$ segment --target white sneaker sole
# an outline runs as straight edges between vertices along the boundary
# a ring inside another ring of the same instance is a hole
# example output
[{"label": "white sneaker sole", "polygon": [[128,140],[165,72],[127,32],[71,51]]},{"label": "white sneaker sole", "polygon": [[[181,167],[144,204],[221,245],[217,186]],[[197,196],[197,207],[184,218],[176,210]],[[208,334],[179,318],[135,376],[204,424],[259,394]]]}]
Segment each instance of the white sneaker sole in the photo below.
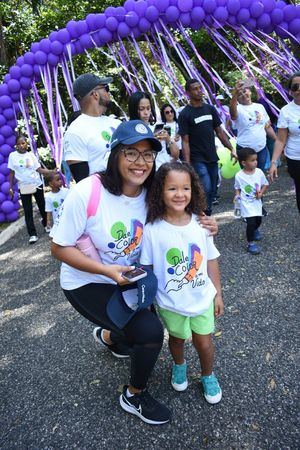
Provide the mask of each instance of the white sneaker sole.
[{"label": "white sneaker sole", "polygon": [[93,332],[93,336],[96,343],[100,345],[102,349],[105,349],[110,351],[113,356],[119,359],[123,359],[130,358],[130,355],[124,355],[118,354],[113,351],[108,347],[110,346],[105,345],[97,335],[97,332],[99,328],[94,328]]},{"label": "white sneaker sole", "polygon": [[129,413],[138,417],[144,422],[153,425],[161,425],[166,423],[169,422],[169,419],[165,421],[156,421],[148,419],[141,414],[134,406],[130,406],[126,403],[124,402],[123,398],[123,394],[121,394],[119,400],[120,398],[120,405],[122,408],[124,410]]},{"label": "white sneaker sole", "polygon": [[208,396],[204,394],[205,400],[210,404],[216,404],[220,402],[222,398],[222,391],[220,391],[220,393],[215,396]]},{"label": "white sneaker sole", "polygon": [[174,383],[171,381],[171,384],[174,390],[179,392],[184,391],[186,390],[188,386],[188,382],[186,380],[185,382],[180,384]]}]

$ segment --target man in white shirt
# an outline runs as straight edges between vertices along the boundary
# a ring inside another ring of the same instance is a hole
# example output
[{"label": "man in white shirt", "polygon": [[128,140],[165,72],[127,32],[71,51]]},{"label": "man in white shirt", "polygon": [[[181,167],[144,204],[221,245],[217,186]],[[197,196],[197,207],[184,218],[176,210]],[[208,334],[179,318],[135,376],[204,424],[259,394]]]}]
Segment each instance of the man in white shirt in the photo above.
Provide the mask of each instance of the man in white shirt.
[{"label": "man in white shirt", "polygon": [[73,87],[73,92],[80,105],[81,111],[81,115],[74,120],[66,131],[64,138],[64,158],[68,164],[72,174],[76,182],[94,173],[105,169],[110,149],[109,142],[113,132],[121,122],[117,120],[104,115],[110,103],[109,85],[112,81],[111,77],[100,78],[94,74],[81,74],[74,82]]}]

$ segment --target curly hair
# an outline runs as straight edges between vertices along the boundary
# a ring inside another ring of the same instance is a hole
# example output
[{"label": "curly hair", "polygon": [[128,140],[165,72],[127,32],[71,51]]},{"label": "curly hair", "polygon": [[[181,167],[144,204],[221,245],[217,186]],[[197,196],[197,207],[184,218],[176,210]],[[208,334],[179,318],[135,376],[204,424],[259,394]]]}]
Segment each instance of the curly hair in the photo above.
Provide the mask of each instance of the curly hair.
[{"label": "curly hair", "polygon": [[185,162],[170,162],[162,165],[157,172],[152,183],[152,185],[147,195],[147,205],[148,207],[147,222],[153,223],[156,219],[162,219],[166,211],[166,209],[163,197],[164,186],[166,178],[169,172],[174,171],[189,174],[191,182],[191,200],[185,210],[188,214],[192,214],[201,215],[206,208],[206,199],[204,190],[200,182],[198,175],[190,164]]}]

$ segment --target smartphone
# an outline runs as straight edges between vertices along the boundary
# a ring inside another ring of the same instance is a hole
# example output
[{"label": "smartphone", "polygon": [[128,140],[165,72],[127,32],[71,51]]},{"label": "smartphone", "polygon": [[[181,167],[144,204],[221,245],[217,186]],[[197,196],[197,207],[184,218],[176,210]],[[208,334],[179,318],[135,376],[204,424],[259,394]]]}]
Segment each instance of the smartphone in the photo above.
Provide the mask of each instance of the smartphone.
[{"label": "smartphone", "polygon": [[247,79],[243,80],[243,88],[249,88],[253,86],[254,86],[254,80],[251,78],[245,78]]},{"label": "smartphone", "polygon": [[170,137],[171,135],[171,127],[168,125],[164,125],[163,129],[167,131],[169,135]]},{"label": "smartphone", "polygon": [[122,273],[123,278],[131,282],[134,282],[147,276],[147,272],[144,270],[140,268],[136,268],[132,270],[125,273]]},{"label": "smartphone", "polygon": [[158,123],[160,124],[156,124],[154,130],[154,132],[152,133],[156,134],[162,131],[164,127],[164,124],[162,123]]}]

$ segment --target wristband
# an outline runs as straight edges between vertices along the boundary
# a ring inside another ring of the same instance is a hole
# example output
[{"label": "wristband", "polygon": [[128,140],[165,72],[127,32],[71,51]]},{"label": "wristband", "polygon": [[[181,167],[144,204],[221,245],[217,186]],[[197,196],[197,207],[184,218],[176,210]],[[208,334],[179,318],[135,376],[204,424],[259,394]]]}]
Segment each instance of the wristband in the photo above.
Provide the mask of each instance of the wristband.
[{"label": "wristband", "polygon": [[271,164],[273,164],[277,165],[277,162],[275,161],[271,161]]}]

